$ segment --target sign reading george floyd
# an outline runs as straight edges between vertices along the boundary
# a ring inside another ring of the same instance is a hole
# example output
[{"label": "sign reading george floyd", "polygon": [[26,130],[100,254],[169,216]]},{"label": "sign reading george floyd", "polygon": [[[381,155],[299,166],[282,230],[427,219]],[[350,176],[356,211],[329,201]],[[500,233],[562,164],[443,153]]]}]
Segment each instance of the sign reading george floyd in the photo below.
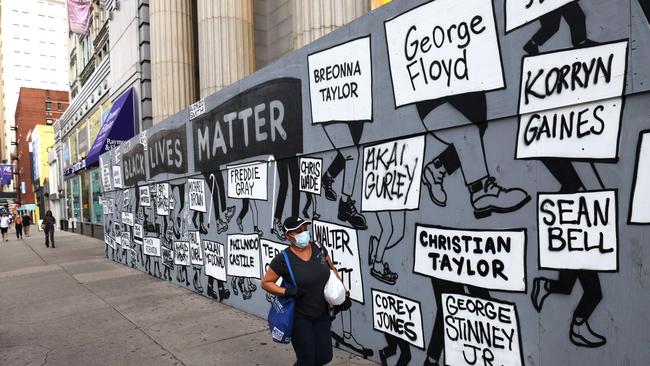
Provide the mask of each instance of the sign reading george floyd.
[{"label": "sign reading george floyd", "polygon": [[524,366],[517,312],[514,304],[492,300],[481,299],[458,294],[442,294],[442,303],[444,332],[445,365],[454,366],[493,365]]},{"label": "sign reading george floyd", "polygon": [[378,331],[395,336],[404,340],[421,349],[424,349],[424,338],[422,322],[421,306],[419,302],[404,298],[397,295],[372,289],[372,296],[373,318],[373,328]]},{"label": "sign reading george floyd", "polygon": [[548,269],[560,269],[614,271],[618,270],[618,246],[616,190],[604,190],[565,194],[539,194],[538,201],[539,263],[541,268]]},{"label": "sign reading george floyd", "polygon": [[536,56],[523,57],[522,66],[519,106],[520,118],[518,132],[516,157],[520,159],[546,157],[582,159],[611,159],[617,157],[619,133],[623,102],[622,97],[626,75],[627,41],[621,41],[592,47],[552,52]]},{"label": "sign reading george floyd", "polygon": [[433,226],[416,225],[414,264],[414,272],[435,278],[495,290],[526,292],[525,263],[526,229],[490,230],[451,229]]},{"label": "sign reading george floyd", "polygon": [[471,92],[492,90],[504,87],[504,81],[494,15],[491,0],[438,0],[428,2],[385,22],[385,30],[393,89],[396,107],[418,102]]},{"label": "sign reading george floyd", "polygon": [[251,157],[273,154],[276,160],[296,155],[302,151],[302,115],[301,80],[292,78],[281,78],[268,81],[243,92],[203,115],[192,121],[192,127],[194,142],[194,155],[195,169],[202,171],[215,170],[217,164],[224,164]]},{"label": "sign reading george floyd", "polygon": [[145,160],[145,151],[143,145],[139,144],[135,144],[134,147],[122,155],[124,182],[125,186],[134,186],[136,183],[146,181]]},{"label": "sign reading george floyd", "polygon": [[151,134],[148,144],[150,178],[162,173],[184,174],[188,172],[187,153],[187,147],[186,128],[184,124],[179,127],[174,129],[168,129],[160,130]]},{"label": "sign reading george floyd", "polygon": [[370,35],[312,54],[308,56],[310,98],[311,103],[312,123],[318,123],[334,121],[368,121],[372,119],[372,85]]}]

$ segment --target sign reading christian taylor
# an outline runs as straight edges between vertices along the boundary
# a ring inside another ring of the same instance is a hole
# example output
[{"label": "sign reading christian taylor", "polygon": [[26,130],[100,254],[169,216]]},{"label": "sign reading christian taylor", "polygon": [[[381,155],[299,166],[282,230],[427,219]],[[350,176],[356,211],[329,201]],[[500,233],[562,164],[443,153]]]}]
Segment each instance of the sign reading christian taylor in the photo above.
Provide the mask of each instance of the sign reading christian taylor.
[{"label": "sign reading christian taylor", "polygon": [[302,151],[303,140],[302,133],[302,113],[301,80],[293,78],[281,78],[265,82],[243,92],[203,115],[192,121],[195,169],[202,171],[215,170],[215,161],[221,164],[256,156],[267,155],[272,151],[276,160],[287,157],[294,156]]}]

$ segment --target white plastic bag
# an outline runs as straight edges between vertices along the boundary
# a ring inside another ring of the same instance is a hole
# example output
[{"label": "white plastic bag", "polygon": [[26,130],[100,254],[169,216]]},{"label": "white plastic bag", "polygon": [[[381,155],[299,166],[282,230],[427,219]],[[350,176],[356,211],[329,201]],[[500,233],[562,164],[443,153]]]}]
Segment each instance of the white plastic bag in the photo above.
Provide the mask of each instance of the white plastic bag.
[{"label": "white plastic bag", "polygon": [[324,291],[324,296],[326,300],[329,304],[333,306],[340,305],[345,301],[346,296],[346,292],[345,288],[343,284],[332,270],[330,270],[330,275],[328,281],[325,286]]}]

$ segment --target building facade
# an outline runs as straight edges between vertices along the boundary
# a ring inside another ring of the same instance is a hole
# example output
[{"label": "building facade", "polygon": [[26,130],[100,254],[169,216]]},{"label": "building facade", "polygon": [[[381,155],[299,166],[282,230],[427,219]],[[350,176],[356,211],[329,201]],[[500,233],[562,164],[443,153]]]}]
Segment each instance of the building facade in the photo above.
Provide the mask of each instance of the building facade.
[{"label": "building facade", "polygon": [[[325,247],[351,296],[349,304],[331,310],[334,345],[387,365],[647,365],[650,340],[648,310],[650,209],[650,30],[648,1],[627,0],[548,2],[428,0],[396,0],[286,55],[262,69],[173,114],[103,156],[106,255],[113,260],[259,316],[267,316],[272,300],[260,285],[267,270],[288,246],[281,222],[291,216],[309,217],[315,256]],[[191,10],[162,9],[179,16],[179,24],[167,28],[189,28]],[[189,50],[178,63],[158,66],[191,74],[185,63]],[[151,17],[152,49],[156,38]]]},{"label": "building facade", "polygon": [[37,208],[35,220],[37,220],[45,215],[45,211],[50,210],[49,167],[49,152],[55,150],[53,125],[36,125],[29,135],[30,141],[32,184],[34,195],[34,200]]},{"label": "building facade", "polygon": [[25,87],[53,90],[68,90],[68,54],[61,51],[67,49],[67,36],[68,32],[64,0],[1,0],[0,5],[0,35],[1,53],[0,72],[2,95],[0,118],[0,160],[10,162],[13,151],[13,129],[15,125],[14,115],[20,88]]},{"label": "building facade", "polygon": [[[97,159],[88,156],[94,144],[108,146],[104,140],[96,141],[106,120],[113,112],[120,113],[119,121],[110,123],[129,124],[136,134],[204,97],[242,78],[296,48],[346,23],[367,11],[370,4],[365,0],[343,1],[255,0],[221,2],[217,1],[163,0],[154,2],[145,0],[123,1],[93,1],[89,36],[84,37],[71,33],[69,39],[70,107],[54,126],[58,157],[52,161],[61,166],[60,187],[51,187],[64,195],[50,195],[52,206],[60,206],[63,227],[100,238],[103,221],[100,203],[101,182]],[[133,109],[131,121],[123,122],[125,112],[113,109],[115,102],[129,93]],[[318,25],[314,29],[305,23],[314,18]],[[112,134],[110,127],[105,134]]]},{"label": "building facade", "polygon": [[[38,204],[34,190],[36,186],[39,191],[43,183],[35,179],[33,173],[33,163],[32,137],[35,128],[38,134],[44,130],[36,129],[38,125],[43,125],[51,127],[55,120],[60,119],[68,105],[68,92],[21,87],[19,91],[19,97],[16,104],[14,120],[16,124],[12,138],[15,142],[14,153],[14,161],[16,168],[14,175],[14,189],[17,195],[17,201],[21,204]],[[54,148],[54,142],[44,137],[41,142],[50,145],[38,147],[40,149]],[[40,192],[41,207],[43,207],[43,196]]]}]

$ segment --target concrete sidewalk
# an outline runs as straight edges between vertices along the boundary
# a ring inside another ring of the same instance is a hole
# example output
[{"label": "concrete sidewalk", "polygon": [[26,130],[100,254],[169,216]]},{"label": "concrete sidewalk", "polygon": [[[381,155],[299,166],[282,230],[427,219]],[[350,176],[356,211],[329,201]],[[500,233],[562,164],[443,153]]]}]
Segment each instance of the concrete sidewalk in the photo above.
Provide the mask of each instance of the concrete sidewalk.
[{"label": "concrete sidewalk", "polygon": [[[274,344],[268,335],[266,321],[124,266],[104,259],[104,243],[84,236],[56,231],[56,249],[44,247],[44,235],[33,229],[32,237],[16,241],[14,232],[10,232],[10,242],[0,242],[0,365],[239,365],[292,365],[295,360],[290,346]],[[370,362],[335,349],[335,357],[331,365],[375,365]]]}]

